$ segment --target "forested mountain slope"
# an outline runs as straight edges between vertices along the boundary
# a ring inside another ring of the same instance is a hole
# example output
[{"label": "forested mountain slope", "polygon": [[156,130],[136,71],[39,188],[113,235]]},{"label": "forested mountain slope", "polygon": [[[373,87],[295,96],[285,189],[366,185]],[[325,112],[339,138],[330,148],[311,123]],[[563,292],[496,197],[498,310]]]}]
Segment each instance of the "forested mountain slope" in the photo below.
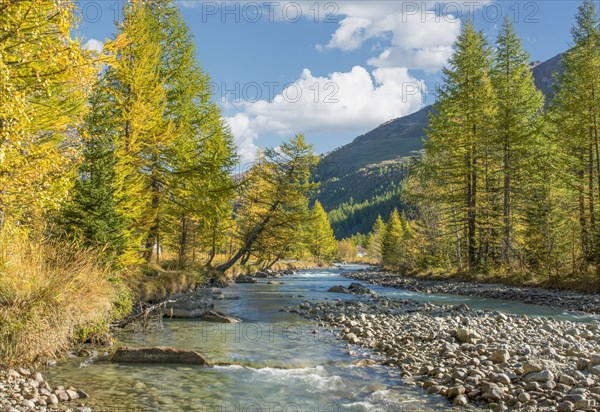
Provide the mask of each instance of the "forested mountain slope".
[{"label": "forested mountain slope", "polygon": [[[329,215],[335,233],[338,238],[344,238],[356,233],[367,233],[380,213],[385,219],[394,207],[402,208],[399,196],[400,183],[407,170],[407,163],[422,150],[429,114],[433,107],[429,105],[410,115],[391,120],[364,134],[355,138],[352,142],[333,151],[324,156],[319,166],[317,177],[321,184],[318,198]],[[536,86],[548,97],[551,93],[554,79],[553,74],[561,68],[561,54],[541,63],[532,63],[532,70]]]}]

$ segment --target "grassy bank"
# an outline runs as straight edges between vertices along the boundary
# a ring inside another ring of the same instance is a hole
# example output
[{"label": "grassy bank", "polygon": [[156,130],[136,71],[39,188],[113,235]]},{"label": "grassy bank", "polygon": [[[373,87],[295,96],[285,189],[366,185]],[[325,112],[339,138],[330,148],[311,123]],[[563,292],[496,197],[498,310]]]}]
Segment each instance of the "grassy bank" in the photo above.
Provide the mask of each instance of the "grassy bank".
[{"label": "grassy bank", "polygon": [[112,314],[113,306],[119,295],[118,284],[107,269],[98,263],[97,255],[92,251],[79,248],[76,244],[46,242],[42,240],[34,241],[22,235],[12,233],[9,238],[5,229],[0,240],[0,363],[5,366],[40,363],[55,356],[70,345],[75,336],[85,334],[101,325],[105,325]]},{"label": "grassy bank", "polygon": [[593,273],[573,275],[567,274],[560,276],[542,276],[537,274],[522,272],[513,272],[499,271],[481,272],[451,271],[446,269],[436,268],[424,270],[415,270],[402,272],[396,268],[388,267],[383,268],[392,272],[402,273],[404,276],[427,280],[450,280],[463,281],[488,284],[495,283],[518,287],[535,287],[549,289],[568,290],[587,293],[595,293],[600,292],[600,279]]},{"label": "grassy bank", "polygon": [[[162,301],[174,294],[190,291],[212,277],[222,281],[229,281],[239,274],[253,273],[259,269],[253,261],[244,266],[236,265],[225,274],[200,265],[190,266],[183,269],[168,261],[158,264],[142,265],[117,273],[101,263],[102,259],[96,251],[84,248],[75,243],[51,241],[43,239],[32,240],[30,236],[10,230],[3,230],[0,240],[0,366],[31,365],[41,364],[50,359],[58,357],[75,344],[84,342],[99,344],[111,342],[109,323],[127,315],[141,303],[154,303]],[[273,270],[300,269],[325,265],[315,261],[281,261],[272,266]]]}]

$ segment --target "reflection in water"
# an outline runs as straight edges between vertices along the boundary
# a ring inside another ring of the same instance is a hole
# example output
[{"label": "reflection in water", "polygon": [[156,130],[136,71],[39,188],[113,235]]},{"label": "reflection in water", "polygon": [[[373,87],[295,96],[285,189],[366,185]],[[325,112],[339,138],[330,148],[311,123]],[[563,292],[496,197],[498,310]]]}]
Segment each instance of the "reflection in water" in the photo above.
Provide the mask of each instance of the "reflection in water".
[{"label": "reflection in water", "polygon": [[[402,385],[402,380],[395,369],[384,367],[354,367],[357,357],[349,355],[345,343],[317,327],[315,323],[279,309],[286,305],[296,305],[305,300],[335,299],[341,296],[325,292],[333,285],[350,283],[350,279],[340,278],[341,269],[305,271],[281,279],[282,284],[235,284],[223,290],[226,296],[238,296],[242,299],[217,301],[215,309],[244,319],[240,324],[214,324],[196,320],[165,320],[163,331],[151,333],[127,331],[118,336],[119,343],[134,346],[169,346],[197,350],[214,362],[228,365],[211,367],[155,365],[117,365],[101,360],[79,368],[80,360],[64,363],[47,371],[46,376],[53,384],[74,385],[88,391],[92,397],[90,405],[98,410],[185,411],[253,412],[258,411],[382,411],[446,409],[449,403],[440,397],[426,395],[417,388]],[[437,303],[466,303],[474,308],[568,318],[575,317],[560,309],[487,299],[413,293],[383,287],[371,286],[378,294],[393,298],[427,300]],[[343,299],[364,299],[356,296],[344,295]]]}]

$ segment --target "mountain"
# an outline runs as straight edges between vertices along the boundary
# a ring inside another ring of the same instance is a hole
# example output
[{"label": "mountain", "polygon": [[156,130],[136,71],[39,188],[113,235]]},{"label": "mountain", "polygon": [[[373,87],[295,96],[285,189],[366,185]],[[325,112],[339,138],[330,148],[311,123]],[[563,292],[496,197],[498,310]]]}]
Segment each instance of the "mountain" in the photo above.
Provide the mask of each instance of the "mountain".
[{"label": "mountain", "polygon": [[[335,234],[339,239],[357,233],[365,233],[369,231],[379,213],[385,218],[394,207],[402,208],[399,197],[400,183],[407,170],[407,163],[422,150],[429,114],[432,110],[431,104],[412,114],[389,121],[363,135],[356,137],[352,142],[329,153],[322,158],[316,177],[321,183],[321,189],[317,197],[328,212]],[[535,62],[531,64],[535,84],[547,98],[551,95],[555,72],[561,69],[561,54],[541,63]]]}]

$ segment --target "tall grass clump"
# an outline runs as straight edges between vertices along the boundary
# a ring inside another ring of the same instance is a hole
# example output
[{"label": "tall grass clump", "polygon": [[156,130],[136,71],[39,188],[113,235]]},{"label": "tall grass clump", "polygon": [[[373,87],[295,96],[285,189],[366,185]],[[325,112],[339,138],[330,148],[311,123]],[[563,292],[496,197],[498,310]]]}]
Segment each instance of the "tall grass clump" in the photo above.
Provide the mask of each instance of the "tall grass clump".
[{"label": "tall grass clump", "polygon": [[36,364],[53,357],[68,347],[77,332],[87,325],[96,325],[108,322],[115,296],[115,287],[109,280],[110,273],[94,251],[80,247],[75,243],[32,239],[26,235],[5,227],[0,234],[0,364],[6,366],[18,364]]}]

